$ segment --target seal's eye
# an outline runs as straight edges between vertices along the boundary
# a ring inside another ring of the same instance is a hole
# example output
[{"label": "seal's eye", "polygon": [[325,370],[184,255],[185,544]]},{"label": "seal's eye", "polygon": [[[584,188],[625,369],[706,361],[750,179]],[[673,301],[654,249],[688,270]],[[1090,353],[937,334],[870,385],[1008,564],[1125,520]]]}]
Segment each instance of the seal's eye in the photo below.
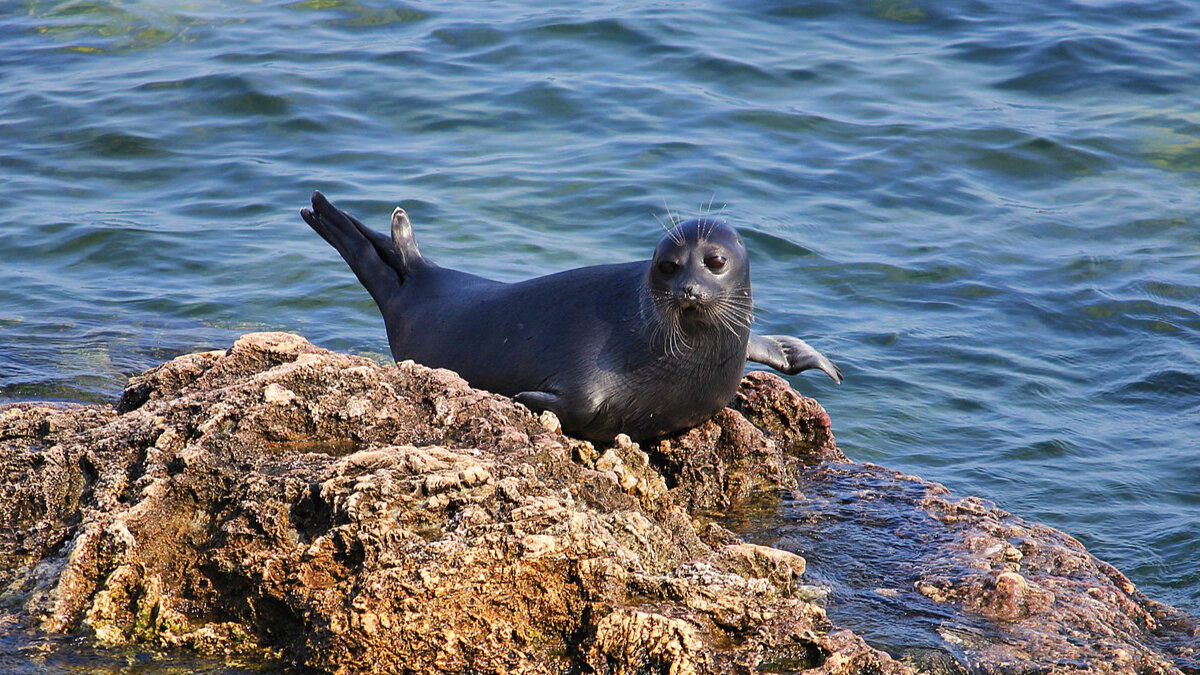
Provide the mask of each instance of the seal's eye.
[{"label": "seal's eye", "polygon": [[663,274],[668,276],[673,274],[677,271],[679,266],[677,263],[669,261],[663,261],[658,264],[658,270]]},{"label": "seal's eye", "polygon": [[717,255],[707,257],[704,261],[705,266],[712,271],[717,271],[723,269],[727,263],[727,259],[723,256]]}]

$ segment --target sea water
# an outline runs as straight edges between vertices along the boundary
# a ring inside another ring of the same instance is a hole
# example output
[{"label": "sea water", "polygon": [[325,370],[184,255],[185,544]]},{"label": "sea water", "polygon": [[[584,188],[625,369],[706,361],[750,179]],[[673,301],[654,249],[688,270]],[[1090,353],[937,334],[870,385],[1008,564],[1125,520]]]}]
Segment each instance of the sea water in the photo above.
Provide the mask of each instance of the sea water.
[{"label": "sea water", "polygon": [[801,336],[842,366],[844,385],[810,372],[790,380],[829,409],[840,446],[853,458],[912,472],[1070,532],[1155,598],[1200,613],[1200,86],[1200,3],[1171,0],[1026,2],[923,0],[525,3],[304,1],[143,3],[0,1],[0,402],[40,399],[112,403],[128,376],[181,353],[228,346],[242,332],[292,330],[327,348],[388,358],[379,312],[343,262],[296,214],[314,188],[380,230],[397,203],[410,213],[424,254],[441,264],[508,281],[578,266],[647,258],[663,232],[656,220],[717,210],[745,235],[752,261],[757,331]]}]

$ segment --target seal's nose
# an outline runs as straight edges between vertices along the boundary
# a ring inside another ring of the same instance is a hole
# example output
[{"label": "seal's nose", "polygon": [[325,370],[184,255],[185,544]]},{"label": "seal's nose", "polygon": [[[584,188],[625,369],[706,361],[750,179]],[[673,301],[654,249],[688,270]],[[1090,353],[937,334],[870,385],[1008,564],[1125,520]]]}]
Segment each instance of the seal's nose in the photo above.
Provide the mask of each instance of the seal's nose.
[{"label": "seal's nose", "polygon": [[682,309],[695,309],[701,306],[704,301],[702,289],[696,284],[690,283],[681,287],[677,293],[677,298]]}]

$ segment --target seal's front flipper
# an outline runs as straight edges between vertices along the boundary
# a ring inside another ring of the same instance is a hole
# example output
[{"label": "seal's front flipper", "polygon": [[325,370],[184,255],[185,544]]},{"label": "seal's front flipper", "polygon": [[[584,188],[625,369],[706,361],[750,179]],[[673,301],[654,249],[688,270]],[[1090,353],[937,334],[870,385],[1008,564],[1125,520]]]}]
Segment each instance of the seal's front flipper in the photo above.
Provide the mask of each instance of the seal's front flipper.
[{"label": "seal's front flipper", "polygon": [[843,378],[840,369],[825,356],[802,340],[789,336],[763,336],[751,334],[749,342],[747,360],[762,363],[789,375],[793,375],[806,370],[816,368],[822,370],[837,383],[841,383]]},{"label": "seal's front flipper", "polygon": [[562,419],[562,412],[565,408],[565,401],[559,394],[546,391],[524,391],[517,394],[513,397],[516,402],[520,403],[536,413],[549,410]]}]

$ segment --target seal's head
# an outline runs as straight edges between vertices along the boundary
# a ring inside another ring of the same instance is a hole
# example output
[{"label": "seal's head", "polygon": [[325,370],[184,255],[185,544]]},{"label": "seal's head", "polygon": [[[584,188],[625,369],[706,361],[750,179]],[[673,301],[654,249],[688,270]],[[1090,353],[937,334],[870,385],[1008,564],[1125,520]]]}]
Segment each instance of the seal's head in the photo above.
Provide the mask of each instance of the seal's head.
[{"label": "seal's head", "polygon": [[742,237],[724,221],[706,218],[681,223],[670,229],[658,245],[647,271],[646,287],[659,318],[668,326],[667,332],[680,331],[682,339],[706,326],[719,326],[728,329],[728,333],[739,338],[748,335],[752,312],[749,260]]}]

